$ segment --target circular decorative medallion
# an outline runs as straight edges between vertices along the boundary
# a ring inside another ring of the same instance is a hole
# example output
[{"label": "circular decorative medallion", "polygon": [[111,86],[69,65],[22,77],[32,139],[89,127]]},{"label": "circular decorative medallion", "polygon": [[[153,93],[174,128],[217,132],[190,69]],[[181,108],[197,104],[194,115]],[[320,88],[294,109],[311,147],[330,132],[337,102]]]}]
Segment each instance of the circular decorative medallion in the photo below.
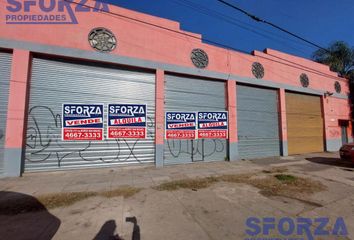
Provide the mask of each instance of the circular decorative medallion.
[{"label": "circular decorative medallion", "polygon": [[252,72],[255,77],[259,79],[263,78],[264,76],[264,68],[262,64],[257,62],[254,62],[252,65]]},{"label": "circular decorative medallion", "polygon": [[116,48],[117,41],[113,33],[107,29],[103,28],[94,28],[89,34],[88,39],[91,46],[93,48],[98,51],[103,52],[110,52]]},{"label": "circular decorative medallion", "polygon": [[191,53],[191,60],[196,67],[199,68],[206,68],[208,65],[209,61],[207,53],[204,50],[200,49],[193,49]]},{"label": "circular decorative medallion", "polygon": [[302,86],[306,88],[309,86],[309,80],[308,76],[304,73],[303,72],[300,76],[300,81]]},{"label": "circular decorative medallion", "polygon": [[341,85],[337,80],[334,85],[335,90],[337,93],[341,93]]}]

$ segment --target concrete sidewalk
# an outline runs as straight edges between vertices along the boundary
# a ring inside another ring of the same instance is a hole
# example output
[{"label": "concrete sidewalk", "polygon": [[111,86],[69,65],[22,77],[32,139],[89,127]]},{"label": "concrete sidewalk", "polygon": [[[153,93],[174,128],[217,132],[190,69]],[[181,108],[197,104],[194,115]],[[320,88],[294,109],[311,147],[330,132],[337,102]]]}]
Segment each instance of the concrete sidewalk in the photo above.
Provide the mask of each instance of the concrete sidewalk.
[{"label": "concrete sidewalk", "polygon": [[[67,192],[110,190],[121,186],[150,187],[167,181],[190,178],[213,176],[228,174],[236,174],[249,173],[266,168],[307,165],[304,169],[324,170],[324,165],[314,163],[306,159],[323,158],[330,158],[337,159],[338,153],[320,153],[315,154],[300,155],[288,157],[278,157],[250,160],[243,160],[231,162],[220,162],[198,163],[168,166],[161,168],[156,168],[153,166],[138,165],[132,166],[125,166],[112,168],[74,170],[50,172],[45,172],[25,173],[22,177],[16,178],[12,178],[0,179],[0,190],[11,191],[33,195],[38,195],[50,193]],[[323,174],[326,178],[330,177],[330,175]]]},{"label": "concrete sidewalk", "polygon": [[[142,188],[140,192],[127,198],[120,196],[109,198],[98,196],[90,197],[65,207],[58,207],[36,212],[21,213],[16,215],[0,215],[0,225],[5,231],[6,239],[43,239],[75,239],[166,240],[194,239],[219,240],[245,239],[250,236],[245,235],[246,222],[249,217],[273,217],[277,219],[284,217],[306,217],[312,219],[319,217],[327,217],[331,220],[328,229],[333,228],[333,222],[339,217],[344,218],[349,236],[343,237],[326,236],[314,239],[331,240],[346,240],[354,239],[354,165],[339,161],[337,153],[320,153],[280,158],[271,158],[232,162],[200,163],[165,167],[160,169],[150,166],[145,166],[54,172],[29,173],[20,178],[0,179],[1,190],[19,193],[26,193],[29,199],[47,193],[55,193],[111,190],[126,185]],[[167,181],[229,174],[260,173],[275,167],[285,167],[288,174],[312,179],[322,183],[328,189],[305,196],[302,200],[293,196],[265,195],[256,187],[243,183],[218,182],[202,189],[181,189],[174,191],[159,191],[150,187]]]},{"label": "concrete sidewalk", "polygon": [[21,178],[9,178],[0,180],[0,189],[8,191],[13,191],[33,195],[37,195],[49,193],[87,191],[110,190],[121,186],[150,187],[167,181],[190,178],[203,177],[226,174],[248,173],[263,168],[249,161],[239,161],[237,162],[221,162],[199,163],[180,165],[168,166],[161,168],[157,168],[154,166],[125,166],[113,168],[74,170],[51,172],[47,172],[25,173]]}]

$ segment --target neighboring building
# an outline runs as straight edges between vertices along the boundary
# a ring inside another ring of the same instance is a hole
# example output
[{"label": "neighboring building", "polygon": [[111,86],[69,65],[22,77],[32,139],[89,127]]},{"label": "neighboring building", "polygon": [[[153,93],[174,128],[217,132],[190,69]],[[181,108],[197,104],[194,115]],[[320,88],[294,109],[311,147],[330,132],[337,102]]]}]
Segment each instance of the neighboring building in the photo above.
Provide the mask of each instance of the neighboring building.
[{"label": "neighboring building", "polygon": [[[99,12],[75,12],[78,24],[6,24],[3,18],[0,27],[0,171],[3,176],[18,176],[22,173],[31,171],[114,166],[123,164],[154,163],[159,166],[200,161],[221,161],[328,151],[337,151],[343,142],[351,141],[351,129],[348,80],[339,77],[326,66],[309,60],[270,49],[246,54],[202,43],[200,35],[180,30],[179,23],[109,5],[109,11],[116,15]],[[61,142],[61,119],[62,103],[80,103],[146,103],[148,108],[148,138],[143,140],[107,140],[96,142]],[[227,110],[229,114],[229,140],[196,140],[164,141],[164,111],[218,111]],[[4,7],[8,4],[5,0],[1,0],[0,16],[4,17],[8,13]],[[94,6],[94,1],[86,3]],[[100,41],[107,41],[101,46]]]}]

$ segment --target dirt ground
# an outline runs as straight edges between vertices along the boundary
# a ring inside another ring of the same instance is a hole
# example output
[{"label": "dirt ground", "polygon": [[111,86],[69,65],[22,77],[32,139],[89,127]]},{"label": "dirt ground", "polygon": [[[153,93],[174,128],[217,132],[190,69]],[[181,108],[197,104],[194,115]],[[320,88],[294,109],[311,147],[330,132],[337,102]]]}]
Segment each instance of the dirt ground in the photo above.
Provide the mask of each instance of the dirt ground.
[{"label": "dirt ground", "polygon": [[[23,178],[0,179],[0,239],[118,239],[131,240],[216,239],[252,239],[245,230],[250,229],[246,223],[249,218],[275,218],[275,229],[279,220],[286,217],[291,219],[296,223],[299,217],[315,220],[320,217],[330,219],[324,229],[331,234],[336,228],[337,218],[343,218],[348,235],[344,236],[314,236],[314,239],[354,239],[354,165],[341,162],[335,153],[322,153],[281,158],[272,158],[232,162],[203,163],[166,167],[158,170],[153,167],[137,167],[72,171],[49,173],[37,173],[25,174]],[[271,230],[269,234],[262,234],[255,236],[267,238],[285,237],[276,230]],[[295,230],[284,239],[311,239],[305,234],[297,234]],[[315,222],[310,230],[314,233],[317,225]]]}]

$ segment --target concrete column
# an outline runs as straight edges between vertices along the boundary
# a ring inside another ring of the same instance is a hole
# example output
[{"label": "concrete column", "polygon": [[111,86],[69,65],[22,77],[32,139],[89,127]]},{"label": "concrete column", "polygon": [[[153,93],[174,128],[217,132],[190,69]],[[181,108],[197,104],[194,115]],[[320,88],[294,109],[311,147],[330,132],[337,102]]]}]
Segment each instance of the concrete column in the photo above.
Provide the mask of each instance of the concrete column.
[{"label": "concrete column", "polygon": [[28,97],[27,97],[29,82],[31,59],[30,51],[24,50],[14,49],[13,54],[9,92],[9,95],[7,121],[5,145],[4,166],[6,176],[20,176],[23,170],[25,141],[27,101]]},{"label": "concrete column", "polygon": [[336,139],[332,140],[330,136],[330,130],[329,128],[330,122],[329,118],[331,118],[326,114],[330,112],[329,103],[329,97],[327,96],[321,96],[322,112],[324,133],[325,151],[338,151],[338,144]]},{"label": "concrete column", "polygon": [[238,145],[237,124],[237,106],[236,85],[236,81],[232,80],[228,80],[230,81],[227,81],[227,102],[229,117],[229,160],[231,161],[238,160],[239,153],[238,152]]},{"label": "concrete column", "polygon": [[280,135],[281,155],[284,156],[288,156],[288,140],[287,127],[286,108],[286,97],[285,90],[283,89],[279,89],[279,115],[280,131]]},{"label": "concrete column", "polygon": [[156,72],[156,89],[155,110],[155,125],[156,123],[155,132],[155,161],[156,167],[163,167],[164,161],[164,118],[165,120],[164,113],[164,82],[165,80],[164,71],[159,69]]}]

